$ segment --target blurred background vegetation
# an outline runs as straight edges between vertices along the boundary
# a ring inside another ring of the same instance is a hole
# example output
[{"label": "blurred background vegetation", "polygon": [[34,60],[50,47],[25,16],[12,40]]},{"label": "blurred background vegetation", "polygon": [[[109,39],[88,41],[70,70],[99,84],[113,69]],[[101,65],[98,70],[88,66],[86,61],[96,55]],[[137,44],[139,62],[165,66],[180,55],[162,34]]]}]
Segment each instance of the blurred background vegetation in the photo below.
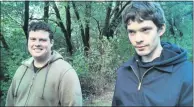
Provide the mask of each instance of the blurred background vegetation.
[{"label": "blurred background vegetation", "polygon": [[[48,23],[49,23],[54,32],[54,38],[55,42],[53,48],[62,54],[65,59],[74,67],[78,74],[81,84],[83,95],[85,100],[91,96],[96,96],[100,95],[114,83],[116,75],[115,71],[121,64],[129,59],[134,53],[134,51],[128,39],[127,33],[122,23],[121,14],[123,10],[130,1],[96,2],[98,1],[84,2],[75,2],[77,1],[69,2],[58,2],[44,1],[38,2],[28,1],[12,2],[0,1],[1,18],[0,23],[1,23],[0,30],[0,55],[1,53],[0,62],[0,106],[4,106],[7,92],[16,69],[20,66],[22,60],[26,59],[30,56],[27,50],[26,44],[28,25],[32,20],[43,20]],[[192,2],[166,2],[159,2],[164,9],[167,21],[167,26],[166,33],[162,36],[162,40],[174,43],[184,48],[188,51],[189,60],[192,60],[192,31],[193,7]]]}]

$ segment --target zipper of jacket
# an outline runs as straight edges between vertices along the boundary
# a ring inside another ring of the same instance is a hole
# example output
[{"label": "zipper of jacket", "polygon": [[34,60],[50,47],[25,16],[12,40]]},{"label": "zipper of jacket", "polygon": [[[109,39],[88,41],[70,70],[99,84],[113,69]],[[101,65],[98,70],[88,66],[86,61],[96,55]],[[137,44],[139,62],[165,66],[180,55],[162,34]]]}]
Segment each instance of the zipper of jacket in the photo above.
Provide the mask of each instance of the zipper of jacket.
[{"label": "zipper of jacket", "polygon": [[131,67],[132,69],[137,78],[139,83],[138,88],[138,90],[140,90],[141,84],[141,82],[138,76],[132,66]]},{"label": "zipper of jacket", "polygon": [[35,76],[36,78],[37,73],[35,73],[32,79],[32,82],[31,82],[29,91],[26,102],[25,101],[25,106],[27,106],[26,103],[27,105],[28,101],[31,90],[34,80]]},{"label": "zipper of jacket", "polygon": [[148,68],[150,69],[146,70],[147,71],[143,73],[145,74],[142,75],[141,81],[139,78],[135,72],[135,71],[131,65],[131,67],[134,73],[138,79],[139,82],[137,90],[140,91],[143,79],[144,75],[151,69],[155,66]]},{"label": "zipper of jacket", "polygon": [[139,84],[138,89],[139,91],[141,88],[141,87],[143,80],[145,74],[155,66],[153,66],[151,67],[143,73],[141,80]]}]

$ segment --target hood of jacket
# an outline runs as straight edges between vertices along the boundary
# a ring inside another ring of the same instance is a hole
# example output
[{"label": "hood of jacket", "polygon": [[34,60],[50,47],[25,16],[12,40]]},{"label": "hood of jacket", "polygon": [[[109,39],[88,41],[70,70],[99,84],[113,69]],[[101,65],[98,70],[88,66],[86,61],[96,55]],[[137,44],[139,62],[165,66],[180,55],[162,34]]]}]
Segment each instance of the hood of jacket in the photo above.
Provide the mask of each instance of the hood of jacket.
[{"label": "hood of jacket", "polygon": [[142,67],[150,67],[154,66],[158,67],[163,66],[168,66],[180,63],[187,60],[187,54],[186,50],[183,49],[174,44],[172,44],[168,42],[161,42],[161,44],[163,48],[162,52],[161,53],[160,57],[159,57],[155,59],[151,62],[147,62],[145,63],[141,61],[140,57],[136,54],[134,58],[136,59],[134,60],[139,60],[139,66]]},{"label": "hood of jacket", "polygon": [[[63,59],[63,58],[58,52],[54,51],[53,51],[49,61],[45,64],[48,65],[46,64],[50,64],[54,62],[59,59]],[[29,68],[34,66],[32,65],[34,60],[33,56],[32,58],[31,56],[30,58],[23,61],[22,64],[23,65]]]}]

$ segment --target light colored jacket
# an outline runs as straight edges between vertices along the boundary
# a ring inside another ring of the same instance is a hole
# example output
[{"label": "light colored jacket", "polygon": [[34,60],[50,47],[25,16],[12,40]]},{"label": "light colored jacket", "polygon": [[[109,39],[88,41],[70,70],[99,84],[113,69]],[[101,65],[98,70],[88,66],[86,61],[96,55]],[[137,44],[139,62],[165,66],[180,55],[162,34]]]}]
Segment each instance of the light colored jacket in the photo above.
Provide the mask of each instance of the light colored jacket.
[{"label": "light colored jacket", "polygon": [[82,95],[80,83],[77,75],[75,71],[70,64],[63,60],[63,58],[60,54],[53,50],[53,54],[51,58],[45,66],[41,69],[35,73],[34,71],[33,64],[33,59],[32,57],[24,61],[20,67],[17,70],[14,76],[10,87],[8,91],[6,102],[6,106],[61,106],[82,106]]}]

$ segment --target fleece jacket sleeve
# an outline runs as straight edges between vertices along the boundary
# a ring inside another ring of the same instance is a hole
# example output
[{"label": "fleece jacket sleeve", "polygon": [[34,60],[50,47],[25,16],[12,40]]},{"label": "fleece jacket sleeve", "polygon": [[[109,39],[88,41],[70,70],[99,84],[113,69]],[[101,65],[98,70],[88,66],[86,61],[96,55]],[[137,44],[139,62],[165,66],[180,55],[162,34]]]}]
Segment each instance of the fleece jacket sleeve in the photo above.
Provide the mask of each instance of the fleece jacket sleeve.
[{"label": "fleece jacket sleeve", "polygon": [[14,106],[14,95],[15,83],[14,79],[13,79],[8,91],[7,95],[6,102],[5,106]]},{"label": "fleece jacket sleeve", "polygon": [[61,106],[82,106],[82,95],[80,83],[77,75],[74,69],[72,68],[70,68],[67,72],[66,71],[62,77],[59,88],[59,94]]}]

